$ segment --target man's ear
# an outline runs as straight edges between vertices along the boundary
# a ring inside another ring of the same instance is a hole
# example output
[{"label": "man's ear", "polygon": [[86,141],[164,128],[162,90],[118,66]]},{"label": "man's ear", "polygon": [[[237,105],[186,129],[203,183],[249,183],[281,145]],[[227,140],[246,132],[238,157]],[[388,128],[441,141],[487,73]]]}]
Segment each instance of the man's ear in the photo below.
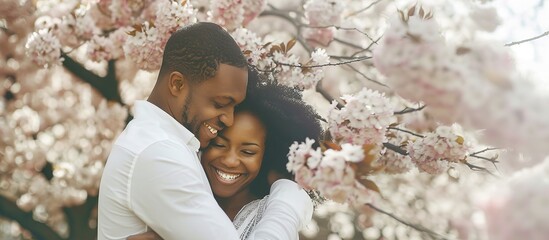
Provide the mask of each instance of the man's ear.
[{"label": "man's ear", "polygon": [[179,72],[175,71],[171,72],[168,78],[168,82],[170,93],[174,96],[178,96],[188,87],[189,83],[186,77]]}]

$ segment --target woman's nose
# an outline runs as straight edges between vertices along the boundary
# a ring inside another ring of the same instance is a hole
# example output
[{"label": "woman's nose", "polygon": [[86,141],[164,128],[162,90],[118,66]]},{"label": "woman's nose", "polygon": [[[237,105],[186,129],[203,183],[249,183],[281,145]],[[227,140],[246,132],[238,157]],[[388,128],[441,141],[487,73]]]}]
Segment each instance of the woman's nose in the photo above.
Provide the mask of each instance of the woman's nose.
[{"label": "woman's nose", "polygon": [[235,168],[239,166],[240,162],[240,161],[238,157],[235,153],[231,151],[231,152],[224,156],[221,162],[225,167],[230,168]]}]

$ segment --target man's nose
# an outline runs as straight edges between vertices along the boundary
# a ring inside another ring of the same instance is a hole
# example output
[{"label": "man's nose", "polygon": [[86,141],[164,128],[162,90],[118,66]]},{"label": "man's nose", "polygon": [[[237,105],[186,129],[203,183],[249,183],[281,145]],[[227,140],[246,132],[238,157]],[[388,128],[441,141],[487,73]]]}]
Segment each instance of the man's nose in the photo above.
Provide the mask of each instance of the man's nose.
[{"label": "man's nose", "polygon": [[224,127],[229,127],[233,125],[234,121],[234,108],[230,108],[219,117],[220,121],[226,126]]}]

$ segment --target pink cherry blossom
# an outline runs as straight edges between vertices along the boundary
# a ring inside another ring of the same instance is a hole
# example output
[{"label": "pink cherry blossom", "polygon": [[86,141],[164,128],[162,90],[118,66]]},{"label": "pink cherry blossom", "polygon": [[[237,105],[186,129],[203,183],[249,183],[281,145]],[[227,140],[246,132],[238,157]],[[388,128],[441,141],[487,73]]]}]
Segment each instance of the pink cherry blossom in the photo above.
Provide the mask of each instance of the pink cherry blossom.
[{"label": "pink cherry blossom", "polygon": [[62,63],[61,52],[61,45],[59,39],[53,35],[53,33],[47,29],[42,29],[37,32],[33,33],[31,37],[28,40],[25,46],[27,50],[27,54],[37,65],[46,67]]},{"label": "pink cherry blossom", "polygon": [[134,36],[129,36],[126,41],[123,48],[124,50],[125,56],[133,61],[142,69],[151,71],[159,69],[162,61],[163,47],[166,44],[167,40],[166,36],[158,34],[158,29],[150,26],[149,22],[145,22],[142,26],[142,31],[136,31]]},{"label": "pink cherry blossom", "polygon": [[446,170],[449,167],[450,163],[457,163],[466,158],[472,147],[472,142],[465,137],[460,126],[456,124],[452,126],[439,126],[434,132],[426,134],[423,138],[419,138],[408,145],[408,152],[412,160],[420,170],[433,174],[439,174]]},{"label": "pink cherry blossom", "polygon": [[244,26],[248,25],[248,23],[254,19],[265,9],[267,2],[266,0],[243,0],[244,14],[244,18],[242,24]]},{"label": "pink cherry blossom", "polygon": [[311,26],[330,26],[334,25],[338,26],[340,24],[341,20],[342,13],[344,9],[343,5],[343,1],[327,0],[308,0],[304,5],[305,15]]},{"label": "pink cherry blossom", "polygon": [[233,30],[241,26],[244,20],[244,12],[245,14],[244,4],[243,0],[212,0],[211,3],[210,21],[217,23],[223,26],[229,30]]},{"label": "pink cherry blossom", "polygon": [[156,19],[154,23],[159,32],[163,34],[167,33],[170,34],[174,32],[179,28],[192,23],[195,23],[197,20],[195,16],[196,15],[196,11],[193,7],[190,2],[187,2],[183,5],[176,1],[162,1],[157,4]]},{"label": "pink cherry blossom", "polygon": [[394,104],[381,93],[366,88],[353,95],[346,95],[341,98],[346,102],[344,107],[340,109],[334,107],[330,112],[328,119],[329,129],[332,136],[338,141],[362,145],[363,144],[370,144],[381,145],[385,140],[386,131],[390,124],[396,122],[396,118],[393,114],[394,110]]}]

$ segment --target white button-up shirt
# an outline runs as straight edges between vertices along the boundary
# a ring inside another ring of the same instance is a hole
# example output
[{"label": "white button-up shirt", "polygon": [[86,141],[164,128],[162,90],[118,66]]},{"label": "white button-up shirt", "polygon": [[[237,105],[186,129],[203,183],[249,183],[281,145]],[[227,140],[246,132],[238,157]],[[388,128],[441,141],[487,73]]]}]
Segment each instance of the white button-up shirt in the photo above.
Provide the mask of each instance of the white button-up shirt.
[{"label": "white button-up shirt", "polygon": [[[100,186],[98,216],[98,239],[124,239],[129,236],[145,232],[149,226],[165,239],[238,239],[237,233],[232,223],[214,199],[209,183],[197,156],[200,143],[194,135],[163,110],[146,101],[137,101],[134,109],[135,116],[118,138],[113,146],[103,173]],[[293,239],[297,231],[312,215],[312,203],[302,189],[287,186],[283,189],[277,189],[282,194],[271,194],[265,216],[256,227],[252,239]]]}]

